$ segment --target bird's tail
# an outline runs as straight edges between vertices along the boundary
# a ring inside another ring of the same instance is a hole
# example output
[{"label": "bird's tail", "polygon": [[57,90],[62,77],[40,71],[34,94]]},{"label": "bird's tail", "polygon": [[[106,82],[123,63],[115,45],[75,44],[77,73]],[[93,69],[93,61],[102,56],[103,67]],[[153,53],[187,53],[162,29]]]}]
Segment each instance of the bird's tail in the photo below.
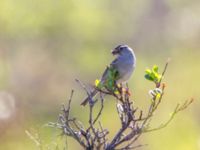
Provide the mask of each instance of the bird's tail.
[{"label": "bird's tail", "polygon": [[87,105],[87,104],[89,101],[89,99],[90,97],[93,98],[97,93],[99,91],[96,90],[92,91],[89,98],[89,95],[88,98],[87,96],[81,104],[83,106]]}]

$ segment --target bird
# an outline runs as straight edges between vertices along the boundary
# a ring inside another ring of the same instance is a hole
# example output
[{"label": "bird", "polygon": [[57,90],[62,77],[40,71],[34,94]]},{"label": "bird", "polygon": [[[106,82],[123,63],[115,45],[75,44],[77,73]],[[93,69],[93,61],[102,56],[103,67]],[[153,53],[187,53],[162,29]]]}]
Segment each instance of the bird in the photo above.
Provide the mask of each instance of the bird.
[{"label": "bird", "polygon": [[[120,84],[127,83],[127,82],[130,78],[132,74],[135,69],[136,65],[136,57],[134,52],[132,48],[131,48],[127,45],[122,44],[120,45],[119,45],[112,50],[111,51],[111,52],[115,58],[105,70],[100,80],[100,83],[103,85],[108,77],[108,72],[110,67],[114,68],[117,72],[118,76],[115,82],[117,83],[115,84]],[[89,102],[89,98],[93,98],[99,92],[97,89],[93,89],[90,94],[90,96],[86,97],[81,104],[83,106],[84,106]]]}]

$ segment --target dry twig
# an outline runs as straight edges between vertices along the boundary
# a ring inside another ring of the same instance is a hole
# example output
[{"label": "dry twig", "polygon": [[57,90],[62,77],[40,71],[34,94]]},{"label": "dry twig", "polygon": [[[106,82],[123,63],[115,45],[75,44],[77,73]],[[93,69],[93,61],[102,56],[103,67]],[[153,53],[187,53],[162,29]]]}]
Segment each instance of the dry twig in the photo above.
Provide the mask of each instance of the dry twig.
[{"label": "dry twig", "polygon": [[[140,138],[143,133],[155,131],[161,129],[165,127],[172,121],[174,117],[178,112],[182,111],[188,107],[194,100],[187,101],[181,105],[179,103],[172,113],[171,117],[163,124],[155,128],[150,128],[150,123],[153,118],[155,111],[158,109],[161,102],[164,94],[165,86],[162,86],[162,77],[158,84],[156,84],[155,88],[159,88],[163,91],[158,98],[156,94],[152,99],[147,112],[146,112],[137,108],[137,107],[133,105],[133,101],[129,94],[129,89],[127,85],[125,92],[122,87],[115,85],[117,90],[118,90],[119,95],[107,89],[103,90],[101,89],[97,89],[101,93],[100,96],[101,107],[95,118],[93,110],[96,102],[91,95],[91,93],[86,87],[83,83],[78,80],[76,80],[85,91],[89,99],[89,126],[85,128],[80,121],[77,121],[76,118],[70,117],[70,108],[73,95],[74,91],[72,90],[70,98],[67,107],[63,106],[62,112],[59,117],[59,121],[56,123],[51,123],[50,125],[58,128],[62,130],[63,135],[69,136],[75,139],[84,149],[89,150],[98,150],[102,149],[107,150],[122,150],[135,149],[145,145],[140,144],[135,146],[136,141]],[[106,95],[110,95],[114,97],[117,101],[117,110],[119,118],[121,123],[121,127],[118,131],[113,138],[108,140],[107,136],[109,133],[109,129],[103,128],[102,123],[98,120],[102,116],[102,112],[104,107],[104,98],[102,94]],[[168,62],[167,62],[163,71],[162,76],[163,77],[166,71],[168,66]],[[99,126],[94,126],[97,121],[99,122]]]}]

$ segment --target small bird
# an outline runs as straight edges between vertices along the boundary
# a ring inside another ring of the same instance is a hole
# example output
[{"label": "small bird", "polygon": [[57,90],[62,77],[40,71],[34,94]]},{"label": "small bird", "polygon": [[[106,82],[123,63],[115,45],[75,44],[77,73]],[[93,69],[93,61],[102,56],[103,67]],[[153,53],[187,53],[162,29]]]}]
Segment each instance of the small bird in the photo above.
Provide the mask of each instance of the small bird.
[{"label": "small bird", "polygon": [[[117,71],[118,77],[116,81],[117,84],[126,83],[129,78],[130,78],[135,68],[136,64],[136,58],[134,52],[129,46],[125,45],[119,45],[111,51],[114,56],[116,56],[116,58],[112,61],[110,65],[104,72],[100,80],[100,83],[103,85],[108,77],[108,71],[109,67],[111,67],[113,68]],[[91,92],[90,97],[92,97],[93,98],[98,92],[99,91],[95,89]],[[89,100],[89,97],[88,97],[84,99],[84,101],[80,104],[84,106],[88,103]]]}]

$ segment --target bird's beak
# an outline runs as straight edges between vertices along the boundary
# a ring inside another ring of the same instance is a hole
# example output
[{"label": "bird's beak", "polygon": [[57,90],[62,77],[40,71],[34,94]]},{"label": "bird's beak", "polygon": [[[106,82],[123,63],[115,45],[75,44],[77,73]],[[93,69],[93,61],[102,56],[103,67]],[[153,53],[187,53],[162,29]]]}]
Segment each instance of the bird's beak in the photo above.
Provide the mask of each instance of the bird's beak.
[{"label": "bird's beak", "polygon": [[115,55],[119,53],[120,52],[116,49],[114,49],[111,51],[113,55]]}]

